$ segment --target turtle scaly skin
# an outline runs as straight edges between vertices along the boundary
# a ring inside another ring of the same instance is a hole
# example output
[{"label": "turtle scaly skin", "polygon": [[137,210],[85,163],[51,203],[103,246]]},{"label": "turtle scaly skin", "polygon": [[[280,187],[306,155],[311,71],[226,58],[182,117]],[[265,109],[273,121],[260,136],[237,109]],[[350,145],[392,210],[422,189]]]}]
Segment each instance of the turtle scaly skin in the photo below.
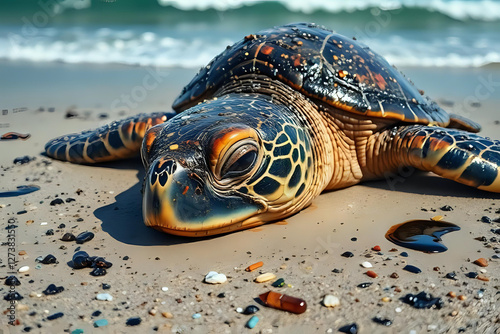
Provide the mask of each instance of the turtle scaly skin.
[{"label": "turtle scaly skin", "polygon": [[416,89],[413,85],[381,57],[365,46],[320,27],[309,24],[297,24],[273,28],[246,37],[219,55],[188,84],[172,106],[179,114],[158,113],[149,116],[141,115],[89,132],[57,138],[46,145],[47,154],[58,159],[81,163],[90,163],[127,157],[140,150],[147,173],[144,181],[143,214],[146,224],[164,232],[188,236],[205,236],[240,230],[287,217],[301,210],[323,191],[350,186],[366,180],[381,178],[403,166],[412,166],[484,190],[500,192],[500,143],[471,133],[479,131],[479,125],[465,118],[448,114]]}]

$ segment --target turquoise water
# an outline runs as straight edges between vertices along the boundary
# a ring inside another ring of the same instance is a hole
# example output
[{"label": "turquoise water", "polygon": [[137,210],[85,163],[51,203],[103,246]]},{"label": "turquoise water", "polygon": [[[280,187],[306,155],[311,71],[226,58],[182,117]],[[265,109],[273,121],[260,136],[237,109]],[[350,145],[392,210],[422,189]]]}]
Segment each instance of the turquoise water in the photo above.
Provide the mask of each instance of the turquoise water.
[{"label": "turquoise water", "polygon": [[215,55],[242,37],[268,27],[293,22],[313,22],[321,24],[350,37],[355,37],[386,57],[392,63],[398,66],[454,67],[477,67],[500,61],[500,1],[394,0],[384,1],[362,0],[352,1],[300,0],[266,1],[238,0],[152,0],[146,1],[118,0],[114,1],[68,0],[43,0],[29,4],[16,0],[3,0],[0,4],[0,59],[16,61],[83,63],[117,63],[133,65],[196,68],[204,65]]}]

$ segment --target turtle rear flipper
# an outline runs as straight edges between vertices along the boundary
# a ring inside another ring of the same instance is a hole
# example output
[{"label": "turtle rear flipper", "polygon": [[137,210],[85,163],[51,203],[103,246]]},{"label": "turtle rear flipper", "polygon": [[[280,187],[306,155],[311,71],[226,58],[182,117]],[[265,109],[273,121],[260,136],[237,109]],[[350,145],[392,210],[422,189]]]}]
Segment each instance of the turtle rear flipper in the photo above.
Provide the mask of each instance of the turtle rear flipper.
[{"label": "turtle rear flipper", "polygon": [[477,123],[465,117],[461,116],[457,114],[450,114],[450,122],[448,126],[450,128],[451,128],[468,131],[469,132],[477,133],[481,130],[481,126]]},{"label": "turtle rear flipper", "polygon": [[153,126],[164,122],[174,116],[174,113],[154,113],[152,114],[141,114],[108,124],[97,129],[75,134],[66,135],[54,139],[48,142],[45,146],[45,150],[47,155],[53,158],[78,163],[87,163],[89,164],[134,157],[139,154],[143,138],[147,130]]},{"label": "turtle rear flipper", "polygon": [[441,176],[458,182],[484,190],[494,192],[500,192],[500,141],[486,138],[463,131],[434,127],[416,125],[403,128],[396,138],[399,142],[397,154],[401,154],[404,164],[435,173]]}]

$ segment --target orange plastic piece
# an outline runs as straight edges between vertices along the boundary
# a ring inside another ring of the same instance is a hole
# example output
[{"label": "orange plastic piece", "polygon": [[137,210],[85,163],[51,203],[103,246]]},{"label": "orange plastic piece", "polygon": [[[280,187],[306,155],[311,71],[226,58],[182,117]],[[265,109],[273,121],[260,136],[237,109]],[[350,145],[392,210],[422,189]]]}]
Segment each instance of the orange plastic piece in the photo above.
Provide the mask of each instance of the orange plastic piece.
[{"label": "orange plastic piece", "polygon": [[299,298],[294,297],[283,294],[278,293],[271,291],[266,292],[266,293],[259,295],[259,297],[263,303],[267,306],[297,314],[300,314],[305,312],[307,308],[307,305],[305,301]]},{"label": "orange plastic piece", "polygon": [[253,264],[249,266],[245,269],[248,272],[250,272],[254,270],[263,266],[263,262],[261,261],[258,262]]}]

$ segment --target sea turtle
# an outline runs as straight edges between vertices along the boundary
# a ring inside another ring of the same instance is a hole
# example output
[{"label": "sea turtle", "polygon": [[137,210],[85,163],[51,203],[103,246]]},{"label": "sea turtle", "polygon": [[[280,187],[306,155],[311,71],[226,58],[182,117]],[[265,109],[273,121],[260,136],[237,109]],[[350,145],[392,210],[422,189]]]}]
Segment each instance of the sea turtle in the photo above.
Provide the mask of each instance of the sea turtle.
[{"label": "sea turtle", "polygon": [[135,116],[92,131],[60,137],[46,144],[46,154],[54,158],[79,163],[94,163],[128,157],[140,153],[147,172],[143,187],[143,215],[145,224],[168,233],[187,236],[206,236],[244,229],[287,217],[306,207],[323,191],[342,188],[367,180],[381,178],[403,166],[415,167],[487,191],[500,192],[500,142],[472,134],[481,128],[475,123],[462,117],[450,115],[429,99],[383,58],[362,44],[314,24],[301,23],[281,26],[248,35],[213,59],[183,90],[172,106],[178,114],[162,113]]}]

